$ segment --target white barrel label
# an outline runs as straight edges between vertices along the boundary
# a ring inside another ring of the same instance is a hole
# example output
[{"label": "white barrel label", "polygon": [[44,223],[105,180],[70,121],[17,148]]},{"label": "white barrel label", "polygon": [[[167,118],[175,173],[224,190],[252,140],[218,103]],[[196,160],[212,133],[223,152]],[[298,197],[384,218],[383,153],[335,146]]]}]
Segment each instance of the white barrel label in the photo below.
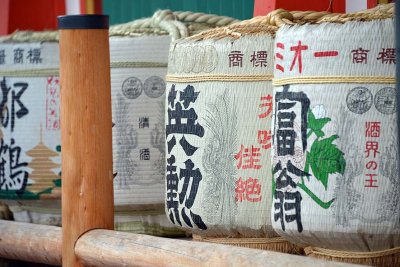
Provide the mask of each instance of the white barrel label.
[{"label": "white barrel label", "polygon": [[[331,24],[284,27],[277,32],[276,51],[273,126],[273,190],[274,194],[271,214],[274,229],[292,241],[302,244],[337,249],[344,249],[375,250],[387,248],[388,243],[380,242],[385,234],[391,232],[393,244],[400,244],[400,182],[398,174],[398,131],[396,123],[396,91],[394,83],[395,58],[393,20],[369,22],[354,22],[342,25]],[[340,40],[343,32],[348,32],[342,46],[333,40]],[[366,40],[375,35],[380,37]]]}]

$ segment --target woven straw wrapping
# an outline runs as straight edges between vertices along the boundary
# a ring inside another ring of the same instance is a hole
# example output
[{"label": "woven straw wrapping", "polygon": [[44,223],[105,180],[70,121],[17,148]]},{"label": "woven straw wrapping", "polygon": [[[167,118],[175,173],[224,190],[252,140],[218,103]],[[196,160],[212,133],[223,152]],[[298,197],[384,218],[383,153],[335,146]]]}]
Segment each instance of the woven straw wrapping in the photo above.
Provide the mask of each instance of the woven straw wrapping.
[{"label": "woven straw wrapping", "polygon": [[170,49],[167,82],[165,121],[166,125],[166,154],[167,159],[166,188],[166,212],[172,223],[204,237],[240,237],[271,237],[275,235],[269,222],[269,209],[271,198],[271,176],[269,138],[272,102],[269,98],[272,94],[273,32],[276,28],[258,18],[209,31],[172,43]]},{"label": "woven straw wrapping", "polygon": [[[313,16],[304,12],[290,12],[280,9],[272,12],[266,16],[258,17],[221,28],[209,30],[172,44],[170,50],[167,92],[166,122],[167,126],[167,145],[166,212],[171,221],[201,236],[200,240],[205,241],[290,252],[300,250],[276,238],[270,223],[271,180],[270,149],[272,138],[270,130],[272,106],[272,91],[273,43],[276,30],[283,25],[300,21],[314,23],[327,12],[319,13]],[[187,112],[196,111],[191,115],[205,133],[168,132],[168,128],[177,123],[176,118],[177,102]],[[190,167],[201,172],[201,179],[193,177],[184,180],[185,171]],[[182,102],[188,93],[194,100],[186,103]],[[189,153],[184,149],[193,151]]]},{"label": "woven straw wrapping", "polygon": [[[395,86],[395,52],[393,11],[389,5],[362,13],[321,18],[315,25],[285,26],[278,30],[275,41],[274,96],[273,148],[272,152],[274,175],[274,195],[271,212],[273,228],[282,236],[299,245],[314,247],[306,249],[306,253],[317,257],[383,266],[399,265],[398,250],[384,251],[400,245],[400,211],[397,140]],[[359,255],[354,252],[372,252]]]},{"label": "woven straw wrapping", "polygon": [[[186,36],[199,30],[217,26],[224,26],[237,20],[231,18],[191,12],[173,12],[166,10],[156,11],[153,17],[139,20],[110,28],[110,43],[113,107],[113,134],[115,179],[116,229],[140,233],[172,236],[184,234],[172,226],[165,217],[163,204],[163,173],[159,167],[163,165],[163,124],[162,97],[156,97],[154,88],[165,83],[163,79],[166,72],[168,48],[171,40]],[[50,90],[56,89],[54,109],[58,115],[59,103],[58,71],[58,32],[17,32],[2,39],[0,46],[0,76],[5,76],[5,85],[9,87],[18,82],[29,81],[29,86],[20,99],[30,113],[15,120],[16,126],[11,135],[9,128],[1,129],[5,141],[10,142],[10,138],[14,138],[17,144],[21,146],[20,161],[29,163],[24,168],[28,174],[28,183],[35,183],[31,186],[27,186],[22,194],[24,187],[20,185],[18,195],[3,186],[0,191],[7,200],[16,220],[36,223],[61,225],[59,174],[60,152],[55,149],[60,143],[59,129],[47,129],[47,108],[50,104]],[[132,99],[132,76],[143,80],[143,96],[137,100]],[[135,144],[142,149],[150,148],[150,163],[142,165]],[[149,128],[144,124],[143,132],[137,135],[139,117],[149,117]],[[29,50],[40,49],[39,61],[30,63]],[[14,52],[19,48],[23,50],[22,64],[14,60]],[[3,48],[5,52],[5,64],[1,62]],[[11,112],[11,103],[6,106]],[[19,201],[9,200],[16,197]],[[123,96],[123,88],[125,93],[128,97]],[[17,101],[16,110],[20,107]],[[146,94],[150,96],[145,100]]]},{"label": "woven straw wrapping", "polygon": [[184,12],[173,12],[167,10],[156,12],[153,17],[111,27],[110,32],[111,81],[113,118],[113,149],[115,181],[114,186],[114,194],[116,215],[115,220],[117,230],[121,230],[158,235],[173,236],[185,234],[182,230],[176,228],[167,220],[164,211],[165,144],[164,115],[165,83],[164,78],[167,71],[168,55],[168,49],[171,41],[179,38],[188,36],[200,29],[208,29],[218,25],[222,26],[237,21],[231,18],[198,13]]}]

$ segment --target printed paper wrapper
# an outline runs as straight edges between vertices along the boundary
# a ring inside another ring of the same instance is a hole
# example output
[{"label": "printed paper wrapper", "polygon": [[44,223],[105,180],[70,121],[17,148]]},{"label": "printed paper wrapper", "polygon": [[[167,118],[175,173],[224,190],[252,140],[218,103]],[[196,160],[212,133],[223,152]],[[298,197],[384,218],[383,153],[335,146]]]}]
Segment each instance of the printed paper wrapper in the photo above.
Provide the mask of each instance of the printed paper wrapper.
[{"label": "printed paper wrapper", "polygon": [[[254,237],[267,237],[275,235],[270,224],[271,185],[270,149],[272,138],[270,130],[272,107],[272,88],[271,81],[233,81],[227,76],[225,81],[210,81],[205,78],[201,81],[187,82],[168,82],[166,100],[166,150],[167,154],[166,191],[166,214],[174,224],[203,236]],[[169,75],[185,78],[190,77],[225,75],[271,75],[273,55],[272,51],[273,39],[268,35],[257,36],[247,36],[237,40],[229,39],[197,41],[185,40],[172,44],[170,50]]]},{"label": "printed paper wrapper", "polygon": [[110,37],[111,73],[113,129],[114,198],[116,210],[125,210],[124,214],[116,211],[116,229],[131,232],[169,236],[184,235],[184,232],[172,225],[165,216],[163,198],[164,194],[165,156],[164,103],[166,86],[164,79],[167,69],[168,50],[171,40],[169,36],[142,36],[138,37]]},{"label": "printed paper wrapper", "polygon": [[0,105],[0,198],[10,205],[11,210],[23,204],[27,206],[34,205],[34,202],[41,202],[44,209],[53,201],[57,201],[61,198],[60,118],[59,103],[60,87],[57,68],[59,64],[58,59],[58,43],[0,43],[0,74],[0,82],[2,95]]},{"label": "printed paper wrapper", "polygon": [[[396,122],[396,96],[394,80],[390,83],[379,82],[382,77],[395,77],[394,34],[394,20],[368,22],[352,22],[344,24],[333,24],[311,25],[280,28],[276,38],[276,52],[275,79],[311,77],[309,83],[296,84],[294,79],[285,85],[274,87],[273,142],[273,166],[274,180],[273,187],[274,195],[271,214],[274,229],[285,238],[298,244],[339,250],[362,251],[376,251],[400,246],[400,181],[398,175],[398,132]],[[376,77],[377,81],[342,83],[343,76],[367,78]],[[337,76],[339,80],[312,84],[315,78]]]}]

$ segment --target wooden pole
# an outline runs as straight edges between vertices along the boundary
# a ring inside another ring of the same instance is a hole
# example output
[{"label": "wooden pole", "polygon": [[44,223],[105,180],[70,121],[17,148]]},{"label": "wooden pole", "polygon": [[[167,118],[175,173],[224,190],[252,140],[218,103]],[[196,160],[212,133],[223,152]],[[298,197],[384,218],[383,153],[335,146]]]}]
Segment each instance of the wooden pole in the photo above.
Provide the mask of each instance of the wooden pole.
[{"label": "wooden pole", "polygon": [[144,267],[149,266],[160,267],[169,266],[173,267],[178,266],[188,266],[192,267],[211,266],[250,266],[254,267],[261,266],[265,267],[288,266],[304,267],[315,266],[325,267],[342,266],[356,266],[350,264],[326,261],[303,256],[298,256],[269,251],[245,248],[218,244],[164,238],[105,230],[92,230],[84,235],[77,241],[76,248],[76,254],[86,266],[107,267]]},{"label": "wooden pole", "polygon": [[61,227],[41,225],[0,220],[0,257],[10,259],[27,261],[45,264],[57,265],[57,266],[61,265]]},{"label": "wooden pole", "polygon": [[[172,239],[136,234],[104,230],[92,230],[80,236],[75,247],[75,253],[85,266],[107,267],[160,266],[249,266],[256,267],[261,266],[265,267],[286,266],[304,267],[315,266],[327,267],[340,266],[360,266],[344,263],[330,262],[309,257],[252,249],[209,243]],[[0,220],[0,258],[16,259],[55,265],[61,265],[61,227],[39,225]]]},{"label": "wooden pole", "polygon": [[107,229],[113,229],[114,223],[113,184],[112,162],[111,115],[110,69],[109,54],[108,31],[108,16],[100,15],[74,15],[59,17],[60,47],[61,110],[62,168],[62,250],[63,266],[83,266],[76,257],[74,251],[75,243],[81,235],[90,230],[98,228]]}]

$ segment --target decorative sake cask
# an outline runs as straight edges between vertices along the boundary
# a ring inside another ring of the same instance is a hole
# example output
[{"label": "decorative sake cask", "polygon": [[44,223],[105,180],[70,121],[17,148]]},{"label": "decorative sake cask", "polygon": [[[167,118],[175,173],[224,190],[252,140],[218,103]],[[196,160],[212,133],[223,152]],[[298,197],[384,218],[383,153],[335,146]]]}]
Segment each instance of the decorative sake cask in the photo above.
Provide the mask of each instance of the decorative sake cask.
[{"label": "decorative sake cask", "polygon": [[314,256],[382,266],[398,266],[400,248],[400,190],[398,144],[397,109],[395,79],[396,58],[393,4],[355,14],[328,15],[317,24],[285,26],[278,30],[275,42],[273,126],[272,165],[273,180],[272,189],[273,194],[271,215],[273,227],[278,234],[299,245],[308,247],[305,252]]},{"label": "decorative sake cask", "polygon": [[189,12],[173,12],[166,10],[156,12],[152,18],[139,20],[126,24],[118,25],[110,28],[111,81],[112,89],[113,129],[114,185],[115,211],[115,228],[119,230],[156,235],[169,236],[181,235],[185,233],[169,222],[164,213],[165,138],[164,113],[166,84],[164,78],[167,72],[168,52],[171,41],[177,39],[191,35],[196,31],[229,24],[236,21],[232,18]]},{"label": "decorative sake cask", "polygon": [[[184,231],[179,231],[166,220],[164,210],[164,121],[163,108],[168,50],[171,39],[176,39],[216,26],[222,26],[232,23],[235,19],[199,13],[185,12],[157,11],[153,17],[115,26],[110,29],[111,74],[113,107],[113,136],[115,176],[115,229],[164,236],[182,235]],[[57,32],[36,33],[20,32],[1,39],[0,48],[0,72],[3,95],[2,101],[1,134],[3,142],[1,158],[3,159],[4,172],[0,170],[1,182],[0,195],[9,205],[17,221],[46,224],[61,225],[61,195],[59,101],[59,86],[58,71],[59,65],[58,36]]]},{"label": "decorative sake cask", "polygon": [[166,213],[171,222],[195,234],[195,239],[204,241],[283,251],[289,251],[294,249],[273,231],[270,218],[272,172],[270,151],[272,144],[271,124],[273,97],[272,87],[274,36],[277,26],[271,26],[266,17],[258,17],[251,20],[209,31],[172,43],[170,49],[167,81],[165,122],[166,130]]},{"label": "decorative sake cask", "polygon": [[0,198],[9,205],[15,220],[47,224],[60,225],[61,174],[60,167],[61,162],[59,97],[60,91],[58,72],[59,61],[57,35],[53,33],[42,33],[18,32],[10,36],[3,38],[0,43],[0,83],[1,87],[0,118]]}]

